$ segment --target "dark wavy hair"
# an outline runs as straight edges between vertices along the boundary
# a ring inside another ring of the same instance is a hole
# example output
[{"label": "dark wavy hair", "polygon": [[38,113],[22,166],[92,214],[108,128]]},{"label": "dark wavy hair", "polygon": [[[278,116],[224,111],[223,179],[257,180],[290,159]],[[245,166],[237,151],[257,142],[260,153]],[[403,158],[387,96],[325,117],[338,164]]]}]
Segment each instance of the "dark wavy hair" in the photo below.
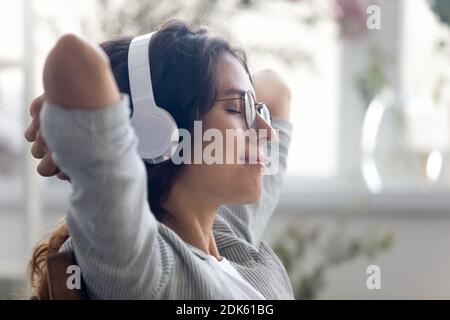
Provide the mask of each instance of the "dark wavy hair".
[{"label": "dark wavy hair", "polygon": [[[179,128],[183,128],[192,132],[194,121],[199,120],[211,109],[217,96],[217,82],[220,75],[217,72],[217,64],[221,55],[228,53],[235,57],[242,65],[251,79],[247,64],[246,56],[244,51],[233,47],[225,39],[211,35],[206,28],[193,29],[187,24],[178,20],[171,20],[161,25],[151,39],[149,60],[151,65],[151,76],[154,94],[157,105],[167,110],[173,117]],[[70,235],[64,219],[56,228],[52,230],[41,240],[37,244],[33,250],[28,269],[29,277],[33,291],[32,299],[49,299],[49,293],[46,281],[47,273],[47,257],[49,253],[57,252]],[[182,165],[176,165],[171,161],[166,161],[158,164],[146,164],[148,187],[148,202],[155,217],[159,220],[165,212],[162,206]],[[124,37],[114,40],[105,42],[100,45],[109,58],[111,67],[116,81],[121,92],[130,95],[130,91],[128,71],[128,52],[132,37]]]}]

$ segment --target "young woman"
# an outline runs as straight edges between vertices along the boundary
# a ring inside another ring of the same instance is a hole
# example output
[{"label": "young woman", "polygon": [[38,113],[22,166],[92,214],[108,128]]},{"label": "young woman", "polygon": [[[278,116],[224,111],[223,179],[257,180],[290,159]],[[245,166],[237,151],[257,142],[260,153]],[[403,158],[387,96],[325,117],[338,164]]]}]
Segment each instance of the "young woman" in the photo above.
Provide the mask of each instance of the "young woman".
[{"label": "young woman", "polygon": [[[33,143],[32,154],[41,160],[37,171],[44,176],[57,175],[70,181],[73,189],[66,221],[38,244],[30,261],[30,274],[35,298],[48,299],[46,257],[51,252],[73,251],[82,274],[88,296],[92,299],[293,299],[293,291],[284,267],[270,247],[260,240],[264,230],[276,207],[285,170],[292,127],[289,121],[290,92],[286,84],[273,71],[264,71],[251,78],[244,53],[232,47],[225,40],[212,36],[202,29],[196,31],[179,21],[171,21],[161,26],[151,39],[149,55],[153,88],[156,104],[166,109],[174,118],[178,127],[192,131],[194,120],[202,120],[203,131],[213,127],[224,133],[228,129],[245,131],[249,129],[243,111],[243,95],[249,93],[267,104],[272,117],[271,126],[257,111],[254,121],[255,129],[265,129],[270,133],[257,139],[279,139],[279,171],[275,174],[262,176],[260,164],[176,164],[169,160],[158,164],[145,164],[137,153],[137,139],[129,120],[130,94],[127,58],[131,37],[102,44],[103,52],[72,35],[62,37],[47,57],[44,72],[44,95],[36,99],[30,107],[33,120],[24,136]],[[246,159],[250,142],[246,141],[245,145],[235,149],[234,153]],[[278,129],[277,137],[273,129]]]}]

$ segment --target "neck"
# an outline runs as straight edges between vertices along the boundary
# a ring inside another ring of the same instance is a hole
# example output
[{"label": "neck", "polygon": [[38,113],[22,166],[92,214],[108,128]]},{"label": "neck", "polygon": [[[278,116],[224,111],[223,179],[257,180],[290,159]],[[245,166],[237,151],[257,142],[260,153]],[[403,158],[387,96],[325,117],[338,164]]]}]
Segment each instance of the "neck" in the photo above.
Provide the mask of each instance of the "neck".
[{"label": "neck", "polygon": [[195,190],[191,184],[188,188],[183,182],[182,179],[178,179],[172,187],[166,200],[162,205],[163,209],[167,212],[161,219],[163,223],[173,230],[186,242],[198,248],[207,254],[214,256],[220,260],[220,256],[215,241],[212,230],[217,211],[220,205],[217,201],[212,201],[213,197],[208,197],[203,190]]}]

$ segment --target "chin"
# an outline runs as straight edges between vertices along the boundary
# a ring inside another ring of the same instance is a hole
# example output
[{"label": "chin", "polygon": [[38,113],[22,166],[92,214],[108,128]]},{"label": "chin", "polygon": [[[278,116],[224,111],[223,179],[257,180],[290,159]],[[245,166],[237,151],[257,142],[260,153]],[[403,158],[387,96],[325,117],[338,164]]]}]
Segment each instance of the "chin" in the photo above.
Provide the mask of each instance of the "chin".
[{"label": "chin", "polygon": [[253,203],[259,200],[260,196],[261,196],[262,188],[260,183],[256,184],[253,184],[247,188],[239,195],[240,200],[239,203],[244,204],[248,204]]}]

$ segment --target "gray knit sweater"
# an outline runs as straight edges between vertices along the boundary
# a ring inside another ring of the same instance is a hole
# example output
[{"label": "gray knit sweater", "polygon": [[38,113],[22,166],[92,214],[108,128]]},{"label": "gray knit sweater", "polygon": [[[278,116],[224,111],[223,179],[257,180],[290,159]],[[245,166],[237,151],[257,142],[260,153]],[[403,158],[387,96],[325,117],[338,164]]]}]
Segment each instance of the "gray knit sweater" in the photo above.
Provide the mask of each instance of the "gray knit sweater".
[{"label": "gray knit sweater", "polygon": [[[71,177],[72,190],[68,215],[68,225],[70,236],[60,251],[74,250],[90,299],[243,299],[243,293],[215,269],[206,253],[182,240],[174,231],[156,220],[149,207],[147,199],[147,184],[145,167],[137,152],[137,139],[129,120],[129,97],[123,94],[120,102],[107,108],[91,111],[67,109],[46,103],[41,114],[41,129],[56,164]],[[274,117],[273,126],[279,130],[280,170],[276,175],[263,176],[263,190],[260,200],[255,203],[246,205],[224,205],[219,210],[212,229],[220,255],[226,257],[241,275],[246,280],[267,299],[293,299],[293,291],[284,266],[268,245],[261,241],[262,234],[277,205],[285,171],[292,126],[289,122]]]}]

